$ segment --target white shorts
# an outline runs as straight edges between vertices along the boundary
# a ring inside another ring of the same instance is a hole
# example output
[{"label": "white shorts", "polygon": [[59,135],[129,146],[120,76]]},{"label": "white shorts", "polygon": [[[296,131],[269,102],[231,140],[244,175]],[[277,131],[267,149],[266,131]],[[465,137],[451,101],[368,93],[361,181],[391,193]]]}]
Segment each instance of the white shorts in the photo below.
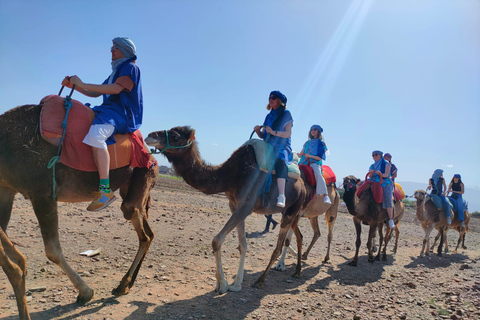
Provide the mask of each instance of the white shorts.
[{"label": "white shorts", "polygon": [[98,148],[103,149],[107,149],[106,140],[114,133],[115,127],[110,124],[95,124],[90,127],[88,134],[84,137],[83,143]]}]

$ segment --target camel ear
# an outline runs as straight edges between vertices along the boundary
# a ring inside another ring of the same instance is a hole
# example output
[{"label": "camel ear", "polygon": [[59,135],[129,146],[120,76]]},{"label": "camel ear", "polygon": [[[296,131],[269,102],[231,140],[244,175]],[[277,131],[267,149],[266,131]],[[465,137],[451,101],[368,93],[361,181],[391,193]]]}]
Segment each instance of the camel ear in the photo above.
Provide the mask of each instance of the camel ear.
[{"label": "camel ear", "polygon": [[192,130],[190,134],[190,136],[189,140],[193,141],[193,140],[197,139],[195,137],[195,130]]}]

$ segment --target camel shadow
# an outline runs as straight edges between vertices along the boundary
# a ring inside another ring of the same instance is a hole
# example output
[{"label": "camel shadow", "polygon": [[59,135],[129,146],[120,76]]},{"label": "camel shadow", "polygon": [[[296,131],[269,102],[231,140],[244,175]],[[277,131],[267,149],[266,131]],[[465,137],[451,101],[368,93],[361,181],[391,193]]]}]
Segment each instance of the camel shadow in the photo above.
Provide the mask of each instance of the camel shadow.
[{"label": "camel shadow", "polygon": [[[220,295],[213,291],[189,299],[179,300],[157,306],[152,314],[148,315],[141,319],[183,319],[190,318],[195,319],[199,318],[212,319],[244,319],[260,307],[263,298],[270,295],[293,294],[300,294],[299,287],[316,275],[320,266],[302,269],[302,277],[298,278],[287,275],[293,274],[296,266],[293,264],[287,268],[286,272],[278,272],[272,269],[269,273],[264,288],[255,288],[250,286],[264,271],[254,273],[246,272],[244,278],[244,285],[241,292],[230,292]],[[131,319],[136,319],[133,314]]]},{"label": "camel shadow", "polygon": [[448,268],[454,263],[460,263],[466,260],[471,259],[467,255],[460,253],[450,253],[446,254],[444,253],[441,257],[436,254],[432,254],[431,256],[418,257],[420,256],[412,257],[409,258],[412,260],[408,265],[405,265],[405,268],[414,268],[423,267],[431,269],[444,268]]}]

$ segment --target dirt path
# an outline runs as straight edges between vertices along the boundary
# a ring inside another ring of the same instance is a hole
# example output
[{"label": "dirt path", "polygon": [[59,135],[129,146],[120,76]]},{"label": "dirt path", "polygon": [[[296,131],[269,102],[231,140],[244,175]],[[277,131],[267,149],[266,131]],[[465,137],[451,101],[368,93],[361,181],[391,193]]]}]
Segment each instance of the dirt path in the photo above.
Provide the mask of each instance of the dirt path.
[{"label": "dirt path", "polygon": [[[295,261],[292,255],[287,255],[287,272],[269,271],[263,290],[250,287],[263,271],[268,262],[276,240],[276,231],[261,235],[266,223],[264,216],[254,214],[246,220],[246,229],[249,234],[243,291],[219,295],[214,292],[215,280],[215,264],[210,242],[230,216],[226,197],[222,195],[204,195],[189,187],[181,180],[160,178],[152,195],[154,200],[150,216],[151,225],[156,235],[136,282],[129,295],[116,298],[110,294],[127,270],[138,248],[138,240],[131,224],[123,219],[119,200],[103,211],[95,213],[85,211],[86,204],[59,204],[61,241],[64,253],[71,266],[78,271],[95,291],[95,298],[84,307],[74,304],[77,293],[67,278],[57,266],[46,260],[38,225],[29,202],[17,196],[8,233],[28,259],[27,287],[30,291],[28,301],[32,319],[480,319],[480,252],[479,247],[480,219],[472,219],[471,232],[467,234],[466,249],[440,257],[418,258],[421,247],[422,231],[411,210],[407,212],[401,226],[398,254],[393,255],[389,245],[388,262],[368,263],[365,248],[367,233],[363,234],[358,268],[347,265],[354,254],[355,231],[351,217],[342,205],[335,225],[330,264],[321,263],[326,251],[326,229],[323,219],[320,225],[322,235],[303,266],[302,278],[292,278]],[[0,319],[17,319],[17,310],[13,292],[4,273],[0,271]],[[232,279],[238,266],[236,231],[227,237],[223,249],[223,263],[227,278]],[[312,237],[309,221],[303,218],[300,225],[307,246]],[[101,248],[101,253],[94,257],[80,256],[80,251]],[[450,248],[454,250],[459,233],[455,231],[449,231]],[[280,221],[280,214],[273,217]]]}]

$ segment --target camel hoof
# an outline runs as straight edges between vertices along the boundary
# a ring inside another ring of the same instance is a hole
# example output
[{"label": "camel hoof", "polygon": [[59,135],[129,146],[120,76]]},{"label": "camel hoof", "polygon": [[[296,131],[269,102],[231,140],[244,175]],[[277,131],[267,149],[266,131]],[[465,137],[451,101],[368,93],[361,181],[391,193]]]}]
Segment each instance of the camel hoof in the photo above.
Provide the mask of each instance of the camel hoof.
[{"label": "camel hoof", "polygon": [[293,274],[292,277],[295,278],[301,278],[302,277],[300,272],[297,272]]},{"label": "camel hoof", "polygon": [[443,256],[441,252],[439,252],[438,255],[440,257],[442,257]]},{"label": "camel hoof", "polygon": [[227,292],[229,287],[227,282],[228,281],[224,280],[220,282],[217,282],[216,289],[215,287],[215,292],[218,292],[218,294],[223,294]]},{"label": "camel hoof", "polygon": [[259,279],[253,283],[252,287],[261,289],[262,288],[264,287],[264,281],[260,281],[260,279]]},{"label": "camel hoof", "polygon": [[347,264],[351,266],[357,267],[357,261],[352,261]]},{"label": "camel hoof", "polygon": [[125,295],[129,293],[130,289],[129,287],[124,285],[121,283],[117,288],[113,289],[111,293],[115,296],[117,297],[123,295]]},{"label": "camel hoof", "polygon": [[[377,255],[374,260],[375,261],[380,261],[380,257]],[[372,262],[373,262],[373,261],[372,260]]]},{"label": "camel hoof", "polygon": [[302,255],[302,259],[301,257],[302,260],[307,260],[308,259],[308,255],[304,255],[306,254]]},{"label": "camel hoof", "polygon": [[273,268],[274,270],[283,272],[284,271],[286,270],[286,267],[284,263],[278,262]]},{"label": "camel hoof", "polygon": [[93,297],[94,296],[94,292],[92,289],[88,288],[87,292],[84,294],[83,295],[79,294],[77,297],[76,303],[81,304],[79,305],[84,305],[90,301]]},{"label": "camel hoof", "polygon": [[382,257],[382,261],[387,261],[387,256],[386,255]]},{"label": "camel hoof", "polygon": [[228,291],[235,292],[240,292],[242,289],[241,285],[231,285],[228,287]]},{"label": "camel hoof", "polygon": [[368,262],[370,263],[374,263],[375,259],[372,258],[368,258]]},{"label": "camel hoof", "polygon": [[330,262],[330,258],[329,257],[325,257],[323,261],[323,263],[329,263]]}]

